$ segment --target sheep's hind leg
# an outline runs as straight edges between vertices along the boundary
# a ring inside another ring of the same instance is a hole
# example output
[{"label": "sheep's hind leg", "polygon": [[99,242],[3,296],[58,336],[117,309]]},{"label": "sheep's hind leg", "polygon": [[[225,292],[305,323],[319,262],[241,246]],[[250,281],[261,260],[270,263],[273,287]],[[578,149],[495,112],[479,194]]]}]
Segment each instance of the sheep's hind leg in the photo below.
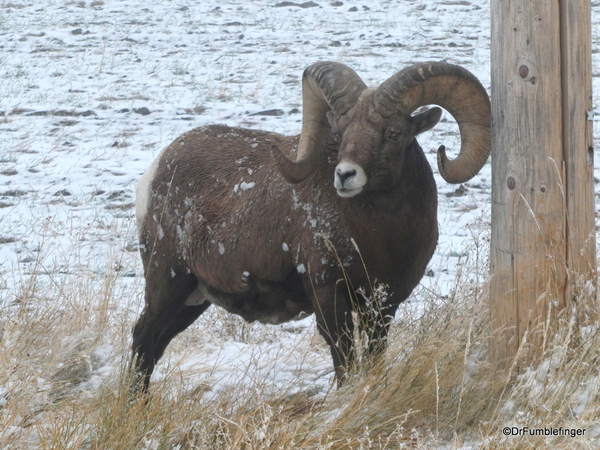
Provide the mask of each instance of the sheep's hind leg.
[{"label": "sheep's hind leg", "polygon": [[190,325],[212,304],[207,301],[189,306],[184,303],[194,291],[197,285],[196,277],[182,271],[173,277],[170,273],[160,278],[153,274],[147,274],[146,279],[146,306],[133,330],[132,363],[135,378],[132,391],[141,390],[145,392],[148,388],[151,376],[158,361],[171,340]]}]

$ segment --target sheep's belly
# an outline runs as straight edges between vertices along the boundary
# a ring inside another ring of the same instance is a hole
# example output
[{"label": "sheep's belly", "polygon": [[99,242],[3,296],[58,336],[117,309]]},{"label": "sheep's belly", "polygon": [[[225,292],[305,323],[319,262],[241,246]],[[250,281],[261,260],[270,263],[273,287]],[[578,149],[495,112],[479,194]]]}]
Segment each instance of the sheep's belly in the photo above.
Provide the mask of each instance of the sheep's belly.
[{"label": "sheep's belly", "polygon": [[206,301],[223,308],[229,312],[240,316],[250,323],[256,321],[269,324],[279,324],[293,320],[299,320],[313,313],[312,302],[304,292],[296,289],[290,289],[290,285],[271,283],[256,283],[247,291],[239,293],[227,293],[219,291],[199,281],[196,289],[184,303],[188,306],[201,304]]}]

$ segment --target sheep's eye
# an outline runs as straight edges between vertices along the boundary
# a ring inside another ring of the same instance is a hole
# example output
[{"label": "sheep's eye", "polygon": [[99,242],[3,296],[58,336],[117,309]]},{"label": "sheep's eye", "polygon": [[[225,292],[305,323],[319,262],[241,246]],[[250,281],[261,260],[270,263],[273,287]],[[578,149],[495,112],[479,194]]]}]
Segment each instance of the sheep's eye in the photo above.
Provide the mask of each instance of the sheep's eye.
[{"label": "sheep's eye", "polygon": [[389,139],[393,140],[394,141],[398,141],[400,137],[399,133],[394,132],[390,132],[389,135]]}]

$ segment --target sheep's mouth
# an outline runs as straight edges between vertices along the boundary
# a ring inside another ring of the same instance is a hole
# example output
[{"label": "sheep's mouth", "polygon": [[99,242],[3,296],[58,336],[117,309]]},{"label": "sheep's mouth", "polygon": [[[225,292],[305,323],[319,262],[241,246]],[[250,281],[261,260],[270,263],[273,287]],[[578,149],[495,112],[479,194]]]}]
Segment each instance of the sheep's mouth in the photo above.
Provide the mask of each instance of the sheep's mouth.
[{"label": "sheep's mouth", "polygon": [[358,195],[363,189],[362,185],[361,187],[355,188],[356,189],[351,189],[343,188],[337,189],[337,192],[339,196],[345,198],[349,198]]}]

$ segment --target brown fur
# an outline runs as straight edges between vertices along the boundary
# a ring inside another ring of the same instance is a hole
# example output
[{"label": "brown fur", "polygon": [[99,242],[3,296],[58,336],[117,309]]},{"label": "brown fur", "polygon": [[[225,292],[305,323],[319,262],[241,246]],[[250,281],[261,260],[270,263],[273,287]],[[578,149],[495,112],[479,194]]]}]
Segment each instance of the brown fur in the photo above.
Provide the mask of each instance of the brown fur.
[{"label": "brown fur", "polygon": [[[216,125],[195,129],[178,138],[161,154],[149,191],[146,214],[140,217],[140,243],[146,281],[146,306],[135,328],[133,346],[137,372],[146,389],[155,364],[171,339],[195,320],[213,302],[251,321],[279,323],[315,312],[320,331],[330,345],[339,382],[353,362],[351,310],[373,318],[365,324],[373,353],[382,349],[390,320],[400,303],[408,297],[423,275],[437,242],[437,195],[432,172],[419,145],[413,138],[420,130],[412,130],[403,118],[407,142],[399,142],[400,150],[387,150],[380,137],[357,133],[355,150],[368,168],[371,182],[360,195],[350,198],[339,198],[332,184],[340,145],[331,139],[328,152],[315,172],[299,184],[289,184],[279,173],[268,149],[274,144],[293,158],[299,137],[286,137],[272,133]],[[358,287],[368,290],[374,282],[387,284],[390,295],[386,303],[368,312],[361,297],[354,293]],[[352,136],[346,124],[340,125],[342,136]],[[385,129],[389,125],[375,123],[368,126]],[[360,251],[359,256],[350,239],[355,241]],[[344,270],[351,285],[344,282]]]}]

